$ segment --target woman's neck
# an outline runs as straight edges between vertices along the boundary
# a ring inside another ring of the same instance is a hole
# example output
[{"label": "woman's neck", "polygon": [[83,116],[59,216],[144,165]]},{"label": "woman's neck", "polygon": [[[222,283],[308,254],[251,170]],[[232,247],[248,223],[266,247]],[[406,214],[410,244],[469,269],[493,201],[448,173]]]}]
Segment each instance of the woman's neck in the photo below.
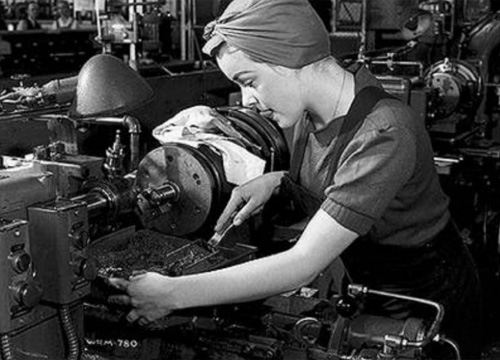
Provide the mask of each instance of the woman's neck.
[{"label": "woman's neck", "polygon": [[309,104],[308,111],[314,126],[318,130],[326,127],[328,123],[342,116],[346,115],[354,98],[354,75],[336,64],[324,68],[318,69],[309,79],[309,86],[307,92],[309,99]]}]

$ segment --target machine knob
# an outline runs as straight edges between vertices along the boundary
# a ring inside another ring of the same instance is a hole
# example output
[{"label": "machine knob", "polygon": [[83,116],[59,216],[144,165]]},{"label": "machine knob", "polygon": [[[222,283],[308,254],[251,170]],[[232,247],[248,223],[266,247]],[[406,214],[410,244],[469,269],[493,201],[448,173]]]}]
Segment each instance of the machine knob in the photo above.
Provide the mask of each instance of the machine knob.
[{"label": "machine knob", "polygon": [[350,318],[354,316],[358,311],[359,307],[357,302],[355,298],[351,296],[342,296],[336,301],[335,306],[338,314],[343,317]]},{"label": "machine knob", "polygon": [[42,296],[43,291],[41,285],[37,281],[27,282],[21,281],[16,284],[12,290],[13,290],[14,299],[20,304],[27,307],[31,308],[38,304]]},{"label": "machine knob", "polygon": [[80,230],[82,231],[78,231],[75,235],[75,246],[80,249],[82,249],[86,247],[88,245],[89,241],[89,235],[87,231],[85,230]]},{"label": "machine knob", "polygon": [[81,276],[85,279],[90,281],[96,279],[98,272],[98,265],[96,260],[92,258],[85,258],[81,257],[75,261],[74,267],[76,275]]},{"label": "machine knob", "polygon": [[78,249],[83,249],[88,245],[89,241],[89,234],[87,230],[80,223],[75,225],[74,225],[70,232],[69,231],[69,236],[72,240],[72,244]]},{"label": "machine knob", "polygon": [[25,252],[22,252],[12,255],[11,259],[11,264],[15,272],[20,273],[22,273],[28,270],[31,264],[31,258],[29,254]]},{"label": "machine knob", "polygon": [[294,326],[293,330],[296,338],[300,340],[304,343],[310,345],[315,343],[319,338],[322,326],[319,320],[311,317],[306,317],[308,318],[303,318],[297,321]]}]

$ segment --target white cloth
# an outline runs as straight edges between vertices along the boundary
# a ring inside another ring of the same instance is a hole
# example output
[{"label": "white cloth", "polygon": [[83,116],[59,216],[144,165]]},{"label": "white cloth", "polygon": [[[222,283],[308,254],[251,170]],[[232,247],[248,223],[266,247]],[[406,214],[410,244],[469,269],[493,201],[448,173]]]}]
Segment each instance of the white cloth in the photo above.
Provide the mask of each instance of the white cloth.
[{"label": "white cloth", "polygon": [[161,144],[172,143],[183,143],[197,148],[201,143],[211,147],[219,153],[222,157],[224,170],[227,181],[236,185],[240,185],[264,173],[266,162],[264,160],[248,151],[248,150],[232,141],[229,137],[205,132],[196,126],[170,125],[172,126],[164,127],[159,131],[153,130],[153,135]]}]

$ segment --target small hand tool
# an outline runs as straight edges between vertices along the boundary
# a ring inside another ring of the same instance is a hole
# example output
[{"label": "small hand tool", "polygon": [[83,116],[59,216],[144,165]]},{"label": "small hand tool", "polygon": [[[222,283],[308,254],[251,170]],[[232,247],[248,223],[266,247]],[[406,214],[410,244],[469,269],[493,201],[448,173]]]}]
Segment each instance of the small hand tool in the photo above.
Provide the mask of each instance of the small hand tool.
[{"label": "small hand tool", "polygon": [[234,225],[234,224],[233,220],[236,215],[236,211],[223,226],[221,230],[219,232],[215,232],[212,236],[207,242],[207,244],[210,250],[215,251],[217,247],[221,242],[228,232]]}]

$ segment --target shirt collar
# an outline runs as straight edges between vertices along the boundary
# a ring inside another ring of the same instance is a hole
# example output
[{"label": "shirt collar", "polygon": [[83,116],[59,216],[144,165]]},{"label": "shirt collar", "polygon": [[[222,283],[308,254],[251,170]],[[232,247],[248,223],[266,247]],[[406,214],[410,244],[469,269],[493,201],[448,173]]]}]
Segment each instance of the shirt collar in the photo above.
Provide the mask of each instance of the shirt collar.
[{"label": "shirt collar", "polygon": [[[345,116],[341,116],[329,122],[325,128],[318,130],[314,130],[312,123],[308,124],[307,130],[314,135],[321,146],[325,147],[329,145],[334,138],[336,138],[340,131],[342,125],[345,119]],[[361,64],[354,64],[346,69],[354,74],[354,89],[356,94],[365,87],[370,86],[381,86],[379,82],[373,74],[366,67]]]}]

